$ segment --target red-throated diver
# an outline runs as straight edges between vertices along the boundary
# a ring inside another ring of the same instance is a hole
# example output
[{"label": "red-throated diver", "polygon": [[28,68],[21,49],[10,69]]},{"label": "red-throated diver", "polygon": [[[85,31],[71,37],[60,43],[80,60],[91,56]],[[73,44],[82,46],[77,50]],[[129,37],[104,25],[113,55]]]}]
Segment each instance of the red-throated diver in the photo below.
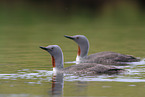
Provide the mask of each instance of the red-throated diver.
[{"label": "red-throated diver", "polygon": [[63,68],[63,53],[61,49],[58,45],[50,45],[46,47],[44,47],[40,46],[40,48],[49,52],[52,57],[52,59],[53,71],[57,73],[60,72],[60,73],[64,72],[65,73],[80,74],[110,74],[119,73],[125,70],[121,69],[120,69],[110,66],[104,65],[93,63],[82,63],[77,65],[73,65],[69,67],[65,68]]},{"label": "red-throated diver", "polygon": [[65,37],[71,39],[77,43],[78,45],[78,51],[76,59],[77,64],[82,63],[96,63],[108,65],[121,65],[128,64],[128,62],[136,62],[141,60],[138,58],[136,58],[130,55],[126,55],[118,53],[112,52],[101,52],[89,55],[90,56],[86,56],[88,55],[89,47],[89,42],[87,38],[83,35],[67,36],[66,34]]}]

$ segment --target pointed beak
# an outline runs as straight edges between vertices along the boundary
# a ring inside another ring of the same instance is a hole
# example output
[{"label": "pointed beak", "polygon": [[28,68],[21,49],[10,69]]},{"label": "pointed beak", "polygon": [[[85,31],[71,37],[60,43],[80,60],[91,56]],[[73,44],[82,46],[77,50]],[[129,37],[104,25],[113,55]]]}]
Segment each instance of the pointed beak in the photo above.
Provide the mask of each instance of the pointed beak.
[{"label": "pointed beak", "polygon": [[46,50],[48,49],[45,47],[40,46],[41,49]]},{"label": "pointed beak", "polygon": [[64,37],[68,38],[73,40],[74,38],[75,37],[71,36],[64,35]]}]

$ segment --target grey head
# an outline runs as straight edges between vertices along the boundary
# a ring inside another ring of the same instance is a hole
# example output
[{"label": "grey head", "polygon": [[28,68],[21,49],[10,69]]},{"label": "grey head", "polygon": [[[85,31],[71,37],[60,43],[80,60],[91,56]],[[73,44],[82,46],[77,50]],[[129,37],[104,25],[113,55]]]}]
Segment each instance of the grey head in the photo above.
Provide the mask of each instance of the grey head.
[{"label": "grey head", "polygon": [[89,42],[87,38],[83,35],[78,35],[70,36],[64,35],[64,37],[71,39],[77,43],[78,45],[78,56],[80,56],[82,58],[86,56],[87,56],[89,49]]},{"label": "grey head", "polygon": [[50,45],[46,47],[44,47],[40,46],[40,48],[47,51],[47,53],[48,51],[51,56],[52,56],[52,60],[53,70],[57,70],[60,69],[58,70],[63,69],[63,53],[61,49],[58,45]]}]

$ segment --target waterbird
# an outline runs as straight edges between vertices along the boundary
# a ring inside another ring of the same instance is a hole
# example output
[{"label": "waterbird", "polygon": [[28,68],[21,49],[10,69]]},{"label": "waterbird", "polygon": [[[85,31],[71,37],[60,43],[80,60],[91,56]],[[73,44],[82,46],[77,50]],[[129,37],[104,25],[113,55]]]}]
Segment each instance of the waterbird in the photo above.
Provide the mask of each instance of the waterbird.
[{"label": "waterbird", "polygon": [[82,35],[77,35],[71,36],[65,35],[63,36],[74,41],[78,44],[78,51],[76,59],[76,64],[83,63],[96,63],[108,65],[127,65],[129,61],[130,62],[136,62],[140,61],[140,59],[135,57],[131,55],[126,55],[114,52],[107,51],[103,52],[99,52],[99,53],[92,54],[88,56],[89,46],[89,42],[86,36]]},{"label": "waterbird", "polygon": [[63,53],[61,49],[58,45],[50,45],[46,47],[44,47],[40,46],[41,49],[45,50],[51,55],[52,59],[53,72],[56,73],[64,73],[79,74],[88,74],[86,75],[91,74],[89,75],[94,74],[114,74],[119,73],[125,70],[114,67],[100,64],[92,63],[82,63],[75,65],[73,65],[69,67],[63,68],[64,66]]}]

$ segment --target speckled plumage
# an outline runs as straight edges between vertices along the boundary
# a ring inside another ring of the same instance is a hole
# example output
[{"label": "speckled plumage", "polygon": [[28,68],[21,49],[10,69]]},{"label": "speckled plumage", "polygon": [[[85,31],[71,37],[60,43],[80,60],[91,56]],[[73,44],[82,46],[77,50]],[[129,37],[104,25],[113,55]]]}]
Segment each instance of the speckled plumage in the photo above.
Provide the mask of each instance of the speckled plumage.
[{"label": "speckled plumage", "polygon": [[73,65],[69,67],[64,68],[63,71],[63,72],[67,73],[80,74],[85,74],[89,75],[96,74],[94,75],[101,74],[115,74],[123,72],[125,70],[117,68],[110,66],[100,64],[92,63],[80,63],[82,64],[74,65]]},{"label": "speckled plumage", "polygon": [[126,55],[118,53],[112,52],[100,52],[98,53],[92,54],[83,58],[81,61],[83,63],[96,63],[108,65],[117,65],[121,64],[119,65],[123,64],[122,65],[126,64],[126,62],[133,62],[140,61],[140,59],[138,58],[136,58],[130,55]]}]

